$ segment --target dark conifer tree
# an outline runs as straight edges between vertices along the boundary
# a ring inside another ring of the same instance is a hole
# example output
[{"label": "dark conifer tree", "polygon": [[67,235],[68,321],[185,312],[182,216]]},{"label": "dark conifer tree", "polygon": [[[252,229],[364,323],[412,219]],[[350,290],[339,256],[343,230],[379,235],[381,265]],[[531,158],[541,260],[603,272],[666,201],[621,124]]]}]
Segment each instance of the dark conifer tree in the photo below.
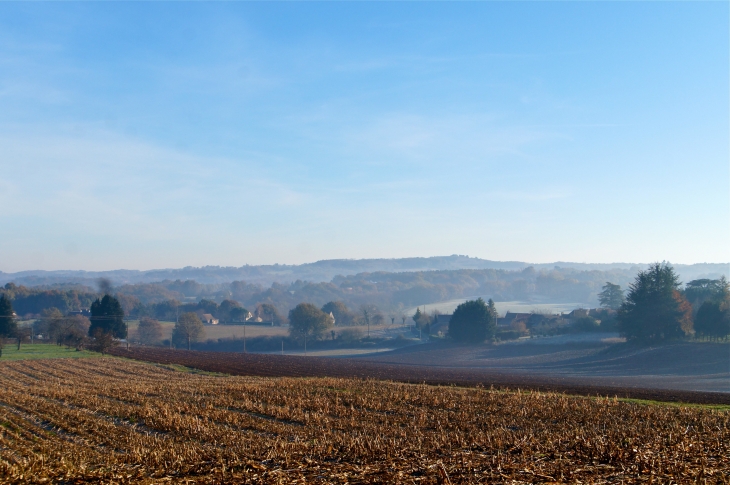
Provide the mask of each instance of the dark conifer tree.
[{"label": "dark conifer tree", "polygon": [[476,300],[466,301],[458,306],[455,310],[449,322],[449,336],[453,339],[461,342],[480,343],[494,335],[496,327],[494,311],[480,298]]},{"label": "dark conifer tree", "polygon": [[107,294],[100,300],[98,299],[92,303],[90,311],[92,315],[90,319],[91,323],[89,330],[89,335],[94,336],[98,329],[105,333],[110,333],[116,338],[126,338],[127,334],[126,327],[123,320],[124,312],[118,300]]},{"label": "dark conifer tree", "polygon": [[12,303],[10,299],[4,294],[0,298],[0,337],[8,338],[16,336],[17,330],[17,323],[15,319]]},{"label": "dark conifer tree", "polygon": [[683,306],[684,300],[680,298],[679,287],[680,283],[678,277],[670,265],[663,263],[654,263],[645,271],[640,271],[635,280],[631,285],[625,301],[618,313],[619,330],[628,340],[647,341],[655,341],[676,339],[684,336],[686,331],[691,331],[691,322],[687,322],[688,315]]}]

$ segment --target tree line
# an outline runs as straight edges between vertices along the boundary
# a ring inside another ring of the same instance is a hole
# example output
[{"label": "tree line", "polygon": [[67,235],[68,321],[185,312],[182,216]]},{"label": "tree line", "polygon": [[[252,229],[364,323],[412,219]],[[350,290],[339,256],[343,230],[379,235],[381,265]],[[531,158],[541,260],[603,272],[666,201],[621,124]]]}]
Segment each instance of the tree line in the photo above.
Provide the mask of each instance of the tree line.
[{"label": "tree line", "polygon": [[80,349],[84,347],[104,353],[115,344],[115,339],[124,339],[127,335],[127,328],[123,319],[124,313],[118,300],[110,295],[106,295],[93,301],[90,306],[90,318],[80,315],[70,315],[64,316],[57,308],[53,308],[44,310],[41,318],[31,326],[18,326],[16,316],[11,299],[3,293],[0,297],[0,346],[5,339],[12,338],[17,339],[18,350],[22,341],[41,332],[49,336],[59,345],[65,344]]},{"label": "tree line", "polygon": [[654,263],[646,271],[640,271],[629,287],[625,300],[618,309],[619,330],[627,339],[648,342],[679,339],[685,337],[697,336],[713,339],[726,339],[730,332],[730,286],[724,276],[717,280],[703,279],[690,281],[682,288],[678,276],[670,264],[662,263]]},{"label": "tree line", "polygon": [[[727,339],[730,334],[730,285],[724,276],[719,279],[701,279],[690,281],[683,288],[678,276],[671,265],[664,263],[653,263],[648,269],[638,272],[626,295],[619,285],[607,281],[598,295],[601,306],[607,310],[616,312],[617,328],[627,340],[647,343],[697,337],[716,340]],[[464,302],[457,307],[449,323],[448,337],[459,342],[482,342],[495,336],[497,316],[492,299],[486,304],[481,298]],[[429,317],[418,310],[413,317],[414,321],[428,323]],[[589,318],[575,320],[574,326],[584,325]]]},{"label": "tree line", "polygon": [[[148,317],[169,321],[175,311],[196,311],[182,306],[191,305],[190,300],[205,300],[219,302],[231,300],[254,312],[260,304],[272,305],[283,317],[300,302],[307,301],[319,307],[330,301],[342,301],[350,308],[356,309],[365,304],[373,304],[386,313],[398,312],[419,305],[478,294],[491,295],[496,301],[525,300],[538,296],[556,301],[583,302],[593,301],[603,282],[609,280],[625,286],[632,280],[630,270],[582,271],[557,267],[550,270],[539,270],[529,267],[522,270],[499,270],[493,269],[420,271],[400,273],[377,272],[335,277],[329,282],[315,282],[300,280],[285,284],[274,283],[267,287],[242,281],[226,283],[204,284],[191,280],[167,280],[154,283],[125,284],[114,288],[114,293],[128,316],[135,318]],[[0,291],[11,299],[18,315],[38,316],[45,309],[54,307],[65,313],[87,307],[99,297],[99,291],[77,284],[29,287],[8,283]],[[226,315],[219,315],[221,321],[228,321]]]},{"label": "tree line", "polygon": [[[725,278],[692,280],[682,287],[672,265],[657,262],[644,271],[639,271],[625,295],[619,284],[606,282],[597,296],[603,308],[615,310],[619,331],[629,340],[652,342],[693,336],[712,339],[725,339],[730,333],[730,286]],[[90,304],[91,317],[87,318],[81,315],[66,316],[57,308],[44,309],[40,318],[32,329],[18,327],[14,314],[12,301],[7,292],[0,295],[0,337],[18,338],[18,345],[26,336],[41,333],[50,336],[56,343],[79,347],[86,345],[104,349],[116,339],[127,339],[127,328],[124,320],[125,312],[118,295],[98,297]],[[376,305],[363,303],[354,311],[343,300],[334,300],[319,307],[312,303],[298,303],[284,318],[272,303],[258,303],[253,313],[258,318],[278,324],[290,323],[290,335],[297,340],[321,339],[333,325],[377,325],[388,321]],[[196,303],[163,302],[158,304],[168,318],[173,311],[176,323],[171,342],[177,346],[189,346],[204,336],[204,327],[199,317],[199,313],[208,313],[228,322],[245,322],[252,314],[236,300],[226,299],[219,304],[212,300],[202,299]],[[495,336],[497,315],[492,298],[487,303],[480,299],[465,302],[457,307],[449,323],[448,337],[458,341],[480,342]],[[144,343],[158,343],[161,338],[161,328],[158,319],[142,315],[138,329],[139,338]],[[412,318],[418,328],[427,330],[435,316],[426,315],[418,309]],[[402,313],[390,315],[392,324],[398,317],[404,324],[407,317]],[[20,288],[6,286],[7,290],[16,291]]]}]

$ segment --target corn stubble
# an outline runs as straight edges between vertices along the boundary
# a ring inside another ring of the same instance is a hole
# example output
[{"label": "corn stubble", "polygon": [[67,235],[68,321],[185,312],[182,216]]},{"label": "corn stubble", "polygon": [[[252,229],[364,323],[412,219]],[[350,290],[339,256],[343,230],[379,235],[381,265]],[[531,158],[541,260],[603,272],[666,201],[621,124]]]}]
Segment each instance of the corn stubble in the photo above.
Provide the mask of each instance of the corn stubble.
[{"label": "corn stubble", "polygon": [[2,394],[0,398],[0,481],[7,483],[439,483],[529,483],[552,482],[595,483],[730,483],[730,413],[725,411],[627,403],[609,399],[574,398],[556,394],[505,392],[330,378],[221,377],[184,373],[156,366],[113,359],[78,359],[0,363]]}]

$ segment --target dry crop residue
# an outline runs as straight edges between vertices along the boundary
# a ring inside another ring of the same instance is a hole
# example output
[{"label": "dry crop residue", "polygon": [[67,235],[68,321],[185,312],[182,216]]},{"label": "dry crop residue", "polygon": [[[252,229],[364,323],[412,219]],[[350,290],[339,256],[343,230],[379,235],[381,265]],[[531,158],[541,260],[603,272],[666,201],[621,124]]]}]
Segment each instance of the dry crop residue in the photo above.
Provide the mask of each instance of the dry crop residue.
[{"label": "dry crop residue", "polygon": [[730,480],[730,412],[713,410],[627,403],[609,399],[574,398],[556,394],[514,393],[333,378],[298,378],[220,377],[187,373],[112,358],[0,363],[0,379],[3,390],[0,406],[0,482],[22,483],[64,482],[147,483],[514,483],[558,482],[609,483],[634,482],[725,483]]}]

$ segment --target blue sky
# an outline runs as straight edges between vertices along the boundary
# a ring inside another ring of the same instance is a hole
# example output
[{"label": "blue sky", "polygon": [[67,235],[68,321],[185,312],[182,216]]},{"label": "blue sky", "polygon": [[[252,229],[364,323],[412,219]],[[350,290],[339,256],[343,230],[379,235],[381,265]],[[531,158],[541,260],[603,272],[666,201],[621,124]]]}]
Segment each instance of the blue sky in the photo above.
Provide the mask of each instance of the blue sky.
[{"label": "blue sky", "polygon": [[612,262],[726,262],[730,260],[729,67],[728,3],[700,2],[274,3],[130,3],[0,3],[0,270],[148,268],[307,262],[320,259],[422,256],[462,254],[497,260]]}]

